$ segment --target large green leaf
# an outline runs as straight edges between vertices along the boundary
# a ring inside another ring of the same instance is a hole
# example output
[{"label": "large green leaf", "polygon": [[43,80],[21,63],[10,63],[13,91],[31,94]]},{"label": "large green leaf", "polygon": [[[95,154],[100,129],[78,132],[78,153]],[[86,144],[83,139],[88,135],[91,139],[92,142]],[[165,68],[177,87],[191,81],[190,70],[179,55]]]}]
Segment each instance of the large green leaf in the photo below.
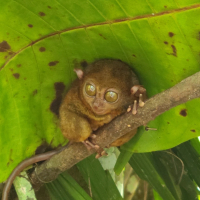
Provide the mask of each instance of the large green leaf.
[{"label": "large green leaf", "polygon": [[[34,0],[30,1],[22,0],[0,0],[0,98],[0,178],[0,182],[6,179],[8,175],[21,160],[34,154],[35,149],[45,140],[53,146],[63,143],[64,139],[58,127],[57,108],[65,89],[75,77],[72,71],[74,67],[84,66],[87,62],[91,62],[97,59],[107,58],[120,59],[130,65],[138,75],[142,83],[147,89],[149,97],[166,89],[199,70],[199,60],[200,0],[165,0],[161,1],[151,0],[147,1],[143,0],[126,0],[122,1],[114,0],[108,1],[80,0]],[[165,113],[149,124],[150,127],[156,127],[158,131],[140,132],[125,148],[132,151],[145,152],[169,148],[199,135],[200,128],[198,126],[199,106],[200,100],[197,99],[175,108]]]}]

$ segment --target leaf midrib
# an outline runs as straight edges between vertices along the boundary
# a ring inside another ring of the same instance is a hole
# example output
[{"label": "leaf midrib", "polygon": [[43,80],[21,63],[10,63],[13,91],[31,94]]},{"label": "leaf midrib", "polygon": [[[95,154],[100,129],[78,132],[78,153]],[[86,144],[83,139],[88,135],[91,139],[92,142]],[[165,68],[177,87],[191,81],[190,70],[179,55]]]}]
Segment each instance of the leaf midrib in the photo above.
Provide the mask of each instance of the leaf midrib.
[{"label": "leaf midrib", "polygon": [[132,21],[147,18],[152,18],[164,15],[168,15],[170,14],[177,13],[190,10],[199,8],[200,6],[200,4],[195,4],[195,5],[183,7],[183,8],[174,9],[169,11],[159,12],[161,13],[155,13],[144,15],[134,17],[130,17],[121,19],[110,20],[103,22],[93,23],[91,24],[78,26],[70,28],[65,29],[60,31],[56,31],[40,38],[36,40],[25,46],[16,52],[0,67],[0,71],[17,55],[23,51],[25,49],[31,46],[40,41],[50,37],[70,31],[75,30],[92,27],[94,26],[109,25],[116,23],[126,22],[127,21]]}]

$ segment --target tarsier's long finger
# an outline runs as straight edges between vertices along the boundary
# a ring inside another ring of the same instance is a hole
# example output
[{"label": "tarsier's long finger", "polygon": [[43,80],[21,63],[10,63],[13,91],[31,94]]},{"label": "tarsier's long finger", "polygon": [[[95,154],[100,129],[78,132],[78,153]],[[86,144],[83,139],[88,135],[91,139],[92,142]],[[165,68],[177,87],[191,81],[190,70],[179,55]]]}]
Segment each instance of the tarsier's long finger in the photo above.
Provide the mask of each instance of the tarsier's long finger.
[{"label": "tarsier's long finger", "polygon": [[100,148],[99,145],[95,144],[94,144],[88,140],[84,141],[87,142],[85,143],[91,146],[91,147],[95,149],[99,149]]},{"label": "tarsier's long finger", "polygon": [[86,147],[88,150],[91,150],[91,148],[95,148],[93,149],[98,150],[100,147],[97,145],[92,143],[88,140],[86,140],[82,142]]},{"label": "tarsier's long finger", "polygon": [[102,156],[106,155],[107,157],[108,153],[107,155],[106,151],[103,150],[103,151],[97,153],[95,157],[97,159],[101,157]]},{"label": "tarsier's long finger", "polygon": [[85,145],[85,148],[86,146],[87,150],[91,150],[93,148],[84,141],[81,142]]},{"label": "tarsier's long finger", "polygon": [[135,100],[134,103],[132,111],[132,113],[134,116],[137,112],[137,100]]},{"label": "tarsier's long finger", "polygon": [[101,156],[98,152],[95,157],[97,159],[101,157]]},{"label": "tarsier's long finger", "polygon": [[143,99],[143,95],[141,93],[139,96],[139,106],[142,107],[143,107],[145,103],[144,103]]}]

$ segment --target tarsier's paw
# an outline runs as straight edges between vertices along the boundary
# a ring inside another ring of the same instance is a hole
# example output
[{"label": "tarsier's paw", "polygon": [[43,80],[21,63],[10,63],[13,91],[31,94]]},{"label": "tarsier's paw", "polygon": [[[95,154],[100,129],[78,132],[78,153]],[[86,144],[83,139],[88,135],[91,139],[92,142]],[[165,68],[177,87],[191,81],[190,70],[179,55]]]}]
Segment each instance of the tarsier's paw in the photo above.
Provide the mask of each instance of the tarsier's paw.
[{"label": "tarsier's paw", "polygon": [[[143,86],[139,85],[136,85],[131,88],[131,93],[136,97],[138,97],[138,102],[136,99],[134,102],[132,109],[132,113],[134,116],[137,112],[137,104],[139,104],[139,107],[143,107],[145,103],[144,102],[145,98],[146,100],[146,90]],[[130,112],[131,111],[131,107],[129,106],[127,110],[127,112]]]},{"label": "tarsier's paw", "polygon": [[[95,150],[97,153],[95,157],[96,158],[98,158],[102,156],[107,155],[107,153],[105,152],[103,148],[102,148],[98,145],[93,142],[89,141],[89,139],[86,140],[82,142],[86,147],[88,150],[95,149]],[[89,138],[95,139],[96,137],[96,135],[95,134],[91,134],[91,136]]]}]

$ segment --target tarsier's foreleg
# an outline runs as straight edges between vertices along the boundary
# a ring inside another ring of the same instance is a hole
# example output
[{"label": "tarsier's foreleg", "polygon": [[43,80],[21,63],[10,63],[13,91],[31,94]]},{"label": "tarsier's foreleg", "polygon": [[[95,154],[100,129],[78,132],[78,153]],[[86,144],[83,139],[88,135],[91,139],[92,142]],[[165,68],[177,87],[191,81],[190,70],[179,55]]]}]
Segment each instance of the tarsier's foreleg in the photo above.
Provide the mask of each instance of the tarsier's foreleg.
[{"label": "tarsier's foreleg", "polygon": [[103,149],[96,144],[90,141],[93,138],[97,136],[94,134],[92,134],[93,130],[91,127],[91,126],[87,119],[80,116],[75,113],[70,111],[67,109],[66,108],[65,112],[60,112],[61,119],[60,121],[61,129],[63,134],[69,141],[76,142],[80,142],[84,144],[88,150],[95,149],[98,155],[99,154],[104,151]]}]

